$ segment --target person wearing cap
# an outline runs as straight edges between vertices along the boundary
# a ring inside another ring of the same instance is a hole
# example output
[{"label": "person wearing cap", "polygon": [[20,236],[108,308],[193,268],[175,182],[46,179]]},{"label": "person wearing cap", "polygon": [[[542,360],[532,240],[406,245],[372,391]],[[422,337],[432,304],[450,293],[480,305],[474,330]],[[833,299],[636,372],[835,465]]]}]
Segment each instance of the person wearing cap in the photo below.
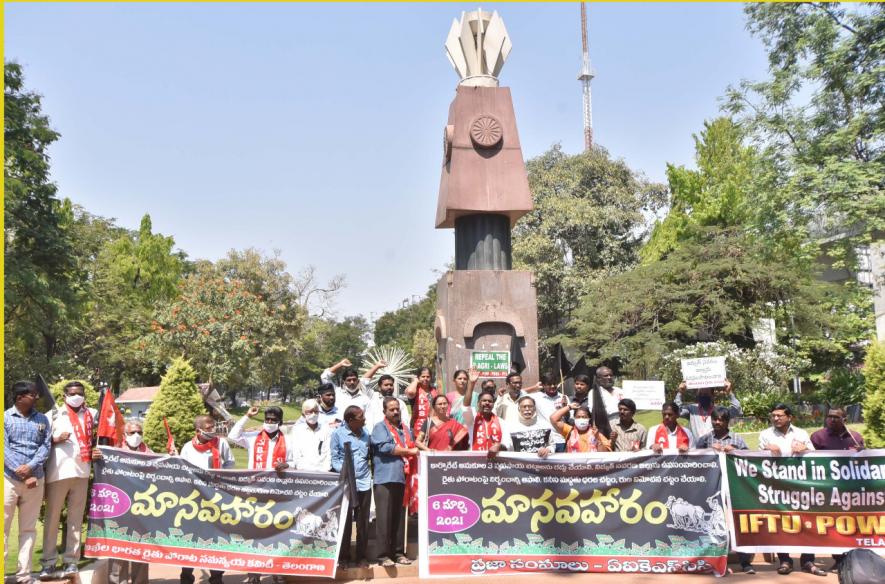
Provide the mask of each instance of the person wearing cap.
[{"label": "person wearing cap", "polygon": [[98,417],[96,410],[86,407],[84,385],[78,381],[72,381],[64,386],[64,404],[50,418],[53,445],[46,466],[46,507],[44,529],[41,580],[51,580],[56,578],[57,544],[59,527],[62,510],[67,504],[67,531],[63,556],[63,578],[77,575],[80,556],[83,519],[88,496],[88,486],[93,456],[93,430],[97,427]]},{"label": "person wearing cap", "polygon": [[36,527],[44,492],[44,466],[51,448],[50,424],[48,418],[34,407],[38,396],[35,384],[29,381],[18,381],[12,387],[14,405],[4,412],[4,561],[8,553],[9,534],[14,514],[18,510],[18,564],[16,574],[16,582],[31,582],[31,561],[33,545],[36,538]]}]

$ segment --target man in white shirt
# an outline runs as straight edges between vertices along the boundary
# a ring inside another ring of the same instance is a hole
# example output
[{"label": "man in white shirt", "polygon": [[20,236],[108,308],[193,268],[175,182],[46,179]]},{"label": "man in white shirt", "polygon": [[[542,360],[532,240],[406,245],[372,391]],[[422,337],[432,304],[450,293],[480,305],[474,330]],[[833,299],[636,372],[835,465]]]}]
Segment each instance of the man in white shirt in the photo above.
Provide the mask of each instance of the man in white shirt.
[{"label": "man in white shirt", "polygon": [[[323,383],[317,390],[316,394],[319,407],[318,412],[318,421],[320,425],[329,428],[330,432],[343,423],[343,408],[339,408],[336,402],[337,399],[335,386],[331,383]],[[303,415],[296,421],[296,426],[306,423]]]},{"label": "man in white shirt", "polygon": [[[538,416],[541,419],[549,422],[551,415],[556,411],[566,405],[566,396],[559,392],[552,375],[546,374],[541,376],[540,380],[542,391],[533,396],[535,400]],[[565,438],[558,432],[553,432],[553,445],[556,452],[565,452],[566,446]]]},{"label": "man in white shirt", "polygon": [[401,420],[403,424],[410,427],[411,417],[405,400],[398,396],[394,396],[395,385],[395,381],[392,376],[385,374],[379,377],[378,384],[378,389],[371,398],[369,408],[365,413],[367,427],[374,429],[375,425],[385,419],[383,404],[383,400],[387,397],[394,397],[400,402]]},{"label": "man in white shirt", "polygon": [[334,377],[337,371],[343,369],[341,376],[343,387],[335,386],[337,408],[342,412],[351,405],[355,405],[366,411],[369,406],[371,395],[369,384],[377,371],[387,365],[382,361],[374,364],[364,377],[360,380],[351,362],[345,358],[321,372],[321,382],[334,384]]},{"label": "man in white shirt", "polygon": [[245,448],[248,454],[248,469],[273,470],[281,471],[287,469],[294,460],[294,447],[280,430],[283,415],[280,407],[272,406],[265,409],[263,427],[259,430],[246,431],[245,426],[248,421],[259,413],[259,406],[252,406],[247,412],[231,429],[228,435],[228,440]]},{"label": "man in white shirt", "polygon": [[646,446],[658,454],[666,453],[668,454],[683,453],[694,447],[694,438],[691,432],[677,423],[680,409],[673,401],[666,401],[661,407],[662,423],[651,428],[648,432]]},{"label": "man in white shirt", "polygon": [[63,577],[69,577],[78,574],[77,562],[80,558],[81,535],[85,508],[88,495],[88,487],[93,451],[92,445],[93,431],[97,427],[98,417],[96,410],[89,408],[85,405],[85,388],[80,381],[72,381],[64,387],[64,404],[52,413],[50,420],[52,431],[52,447],[46,467],[46,510],[44,528],[42,570],[39,576],[41,580],[55,579],[56,571],[58,532],[61,512],[67,500],[67,531],[63,556]]},{"label": "man in white shirt", "polygon": [[[614,386],[614,375],[612,370],[604,366],[596,368],[595,377],[596,386],[600,388],[600,393],[607,416],[611,425],[613,425],[619,421],[619,417],[618,402],[626,397],[622,389],[618,387]],[[592,413],[593,405],[592,400],[590,400],[588,406]]]},{"label": "man in white shirt", "polygon": [[519,412],[519,417],[513,421],[505,421],[501,449],[518,452],[536,453],[539,457],[544,458],[553,452],[552,443],[553,429],[549,422],[538,418],[534,399],[530,396],[522,396],[518,401],[517,405]]},{"label": "man in white shirt", "polygon": [[[770,414],[772,426],[760,432],[759,441],[760,450],[768,450],[774,456],[789,456],[815,450],[808,434],[805,430],[792,426],[792,412],[790,406],[780,403],[772,407]],[[815,554],[803,553],[800,557],[800,565],[803,571],[824,577],[827,573],[814,565]],[[788,553],[777,553],[780,565],[777,571],[783,576],[793,571],[793,561]]]},{"label": "man in white shirt", "polygon": [[[179,457],[200,468],[207,469],[220,469],[233,467],[235,463],[227,440],[220,437],[214,433],[215,423],[212,417],[207,415],[198,415],[193,422],[196,432],[195,437],[181,448]],[[191,584],[195,583],[194,568],[188,567],[181,568],[180,584]],[[222,576],[224,572],[219,570],[210,570],[209,584],[223,584]]]},{"label": "man in white shirt", "polygon": [[519,420],[520,414],[518,403],[519,399],[529,393],[536,392],[540,387],[540,383],[523,390],[521,375],[512,371],[506,378],[506,384],[498,391],[500,392],[494,407],[494,413],[502,420],[509,422],[515,422]]},{"label": "man in white shirt", "polygon": [[319,423],[319,405],[315,399],[307,399],[302,406],[302,416],[304,423],[296,424],[292,431],[291,438],[293,446],[293,454],[294,466],[298,470],[329,472],[331,467],[330,452],[330,428]]}]

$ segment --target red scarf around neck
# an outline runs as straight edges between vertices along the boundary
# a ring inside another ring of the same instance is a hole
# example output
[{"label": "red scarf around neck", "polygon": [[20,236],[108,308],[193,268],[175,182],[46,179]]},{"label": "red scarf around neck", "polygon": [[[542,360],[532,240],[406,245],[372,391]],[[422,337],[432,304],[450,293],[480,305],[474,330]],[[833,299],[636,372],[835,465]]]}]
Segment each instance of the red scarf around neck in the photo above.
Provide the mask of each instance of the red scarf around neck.
[{"label": "red scarf around neck", "polygon": [[78,412],[73,409],[69,405],[65,404],[69,420],[74,432],[80,448],[80,459],[84,462],[90,462],[92,459],[92,445],[93,419],[91,412],[85,405],[81,406],[84,412],[84,422],[81,426],[79,419]]},{"label": "red scarf around neck", "polygon": [[501,443],[503,434],[499,418],[493,413],[490,420],[487,422],[481,413],[477,413],[474,421],[472,450],[477,451],[488,451],[492,444]]},{"label": "red scarf around neck", "polygon": [[424,423],[429,417],[431,407],[429,398],[427,392],[418,386],[413,415],[411,421],[413,432],[417,434],[423,427]]},{"label": "red scarf around neck", "polygon": [[[402,456],[404,464],[405,487],[403,500],[402,504],[412,513],[416,513],[418,509],[418,488],[417,458],[413,456]],[[384,422],[393,437],[396,445],[400,448],[414,448],[415,445],[407,430],[401,427],[403,437],[402,439],[397,431],[385,417]]]},{"label": "red scarf around neck", "polygon": [[[263,429],[256,438],[253,451],[253,463],[252,468],[265,470],[269,443],[271,439],[268,433]],[[285,462],[287,453],[286,448],[285,439],[281,432],[277,431],[277,440],[273,450],[271,466],[275,468],[278,463]]]},{"label": "red scarf around neck", "polygon": [[[663,448],[669,448],[669,431],[665,424],[660,424],[655,435],[655,443],[661,444]],[[679,425],[677,423],[676,432],[677,448],[685,447],[688,448],[690,443],[688,435],[684,429]]]},{"label": "red scarf around neck", "polygon": [[219,439],[216,437],[204,443],[202,442],[195,436],[192,441],[193,447],[199,452],[203,453],[209,450],[212,452],[212,461],[210,469],[220,469],[221,465],[219,443]]}]

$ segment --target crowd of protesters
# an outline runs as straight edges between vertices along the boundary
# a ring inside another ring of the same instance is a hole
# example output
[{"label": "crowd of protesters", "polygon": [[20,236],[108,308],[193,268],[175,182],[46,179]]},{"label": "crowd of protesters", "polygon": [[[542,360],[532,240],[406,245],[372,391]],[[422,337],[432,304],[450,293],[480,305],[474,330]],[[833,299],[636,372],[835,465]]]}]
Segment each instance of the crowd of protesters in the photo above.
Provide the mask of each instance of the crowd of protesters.
[{"label": "crowd of protesters", "polygon": [[[405,549],[404,527],[407,514],[417,512],[417,456],[420,451],[484,451],[490,459],[503,451],[529,452],[543,458],[556,453],[627,452],[683,453],[691,449],[747,450],[745,441],[729,429],[730,418],[741,415],[741,406],[728,382],[724,388],[730,407],[715,406],[712,389],[699,390],[695,404],[683,402],[684,383],[661,410],[661,423],[647,429],[635,420],[636,404],[614,385],[613,371],[599,366],[593,378],[575,375],[573,396],[565,395],[552,376],[542,376],[539,384],[523,388],[520,374],[511,372],[501,387],[489,378],[480,383],[479,372],[459,370],[454,373],[452,391],[445,393],[432,388],[430,369],[422,368],[401,395],[397,395],[395,378],[383,372],[386,363],[375,363],[362,378],[345,358],[324,371],[315,396],[302,403],[302,417],[285,429],[281,407],[265,407],[261,429],[246,430],[247,423],[262,411],[253,405],[224,438],[216,434],[214,418],[201,414],[194,419],[194,438],[172,453],[203,469],[231,468],[235,464],[229,442],[247,449],[248,469],[341,471],[350,452],[358,495],[344,530],[339,566],[368,567],[370,559],[383,567],[411,564]],[[37,388],[27,380],[13,385],[14,405],[5,412],[4,467],[5,557],[13,515],[18,512],[19,548],[17,582],[32,582],[31,559],[41,505],[46,500],[40,581],[77,575],[81,549],[81,535],[92,461],[102,456],[92,443],[98,412],[86,406],[84,384],[74,381],[64,386],[64,404],[48,416],[36,410]],[[760,434],[759,447],[781,457],[816,449],[862,450],[863,437],[845,427],[845,410],[829,409],[824,427],[811,435],[792,424],[792,410],[782,403],[771,409],[771,426]],[[141,584],[148,581],[148,564],[114,560],[110,561],[109,582]],[[131,420],[126,423],[120,448],[147,453],[141,422]],[[66,506],[67,514],[61,569],[56,562],[59,521]],[[812,554],[801,554],[800,567],[804,571],[823,576]],[[369,524],[374,503],[376,556],[368,559]],[[794,568],[789,554],[779,554],[779,573],[788,575]],[[754,574],[750,554],[738,554],[743,572]],[[194,583],[193,568],[182,568],[180,582]],[[220,584],[223,572],[211,570],[209,584]],[[357,535],[355,549],[351,549],[353,524]],[[679,417],[688,419],[687,427],[678,424]],[[249,575],[251,582],[259,582],[259,575]],[[841,556],[833,556],[838,569]]]}]

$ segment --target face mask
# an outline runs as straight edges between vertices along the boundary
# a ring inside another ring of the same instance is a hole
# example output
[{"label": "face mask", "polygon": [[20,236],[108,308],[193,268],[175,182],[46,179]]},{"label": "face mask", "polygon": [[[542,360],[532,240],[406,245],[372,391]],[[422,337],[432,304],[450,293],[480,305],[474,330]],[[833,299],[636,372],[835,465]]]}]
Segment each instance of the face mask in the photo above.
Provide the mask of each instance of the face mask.
[{"label": "face mask", "polygon": [[590,427],[590,420],[586,418],[579,418],[574,420],[574,425],[578,430],[583,431]]},{"label": "face mask", "polygon": [[66,404],[73,408],[78,408],[83,405],[84,401],[85,401],[85,397],[81,395],[76,394],[74,395],[70,395],[65,397]]},{"label": "face mask", "polygon": [[279,424],[277,423],[264,423],[263,426],[264,431],[270,434],[277,432],[279,428]]},{"label": "face mask", "polygon": [[142,444],[143,438],[141,434],[135,433],[130,435],[127,435],[125,439],[127,444],[133,449],[137,448]]},{"label": "face mask", "polygon": [[204,439],[209,440],[216,438],[216,434],[213,432],[208,432],[204,430],[200,430],[200,434]]},{"label": "face mask", "polygon": [[318,419],[318,413],[310,413],[312,414],[308,414],[304,417],[309,424],[313,424],[317,423]]}]

